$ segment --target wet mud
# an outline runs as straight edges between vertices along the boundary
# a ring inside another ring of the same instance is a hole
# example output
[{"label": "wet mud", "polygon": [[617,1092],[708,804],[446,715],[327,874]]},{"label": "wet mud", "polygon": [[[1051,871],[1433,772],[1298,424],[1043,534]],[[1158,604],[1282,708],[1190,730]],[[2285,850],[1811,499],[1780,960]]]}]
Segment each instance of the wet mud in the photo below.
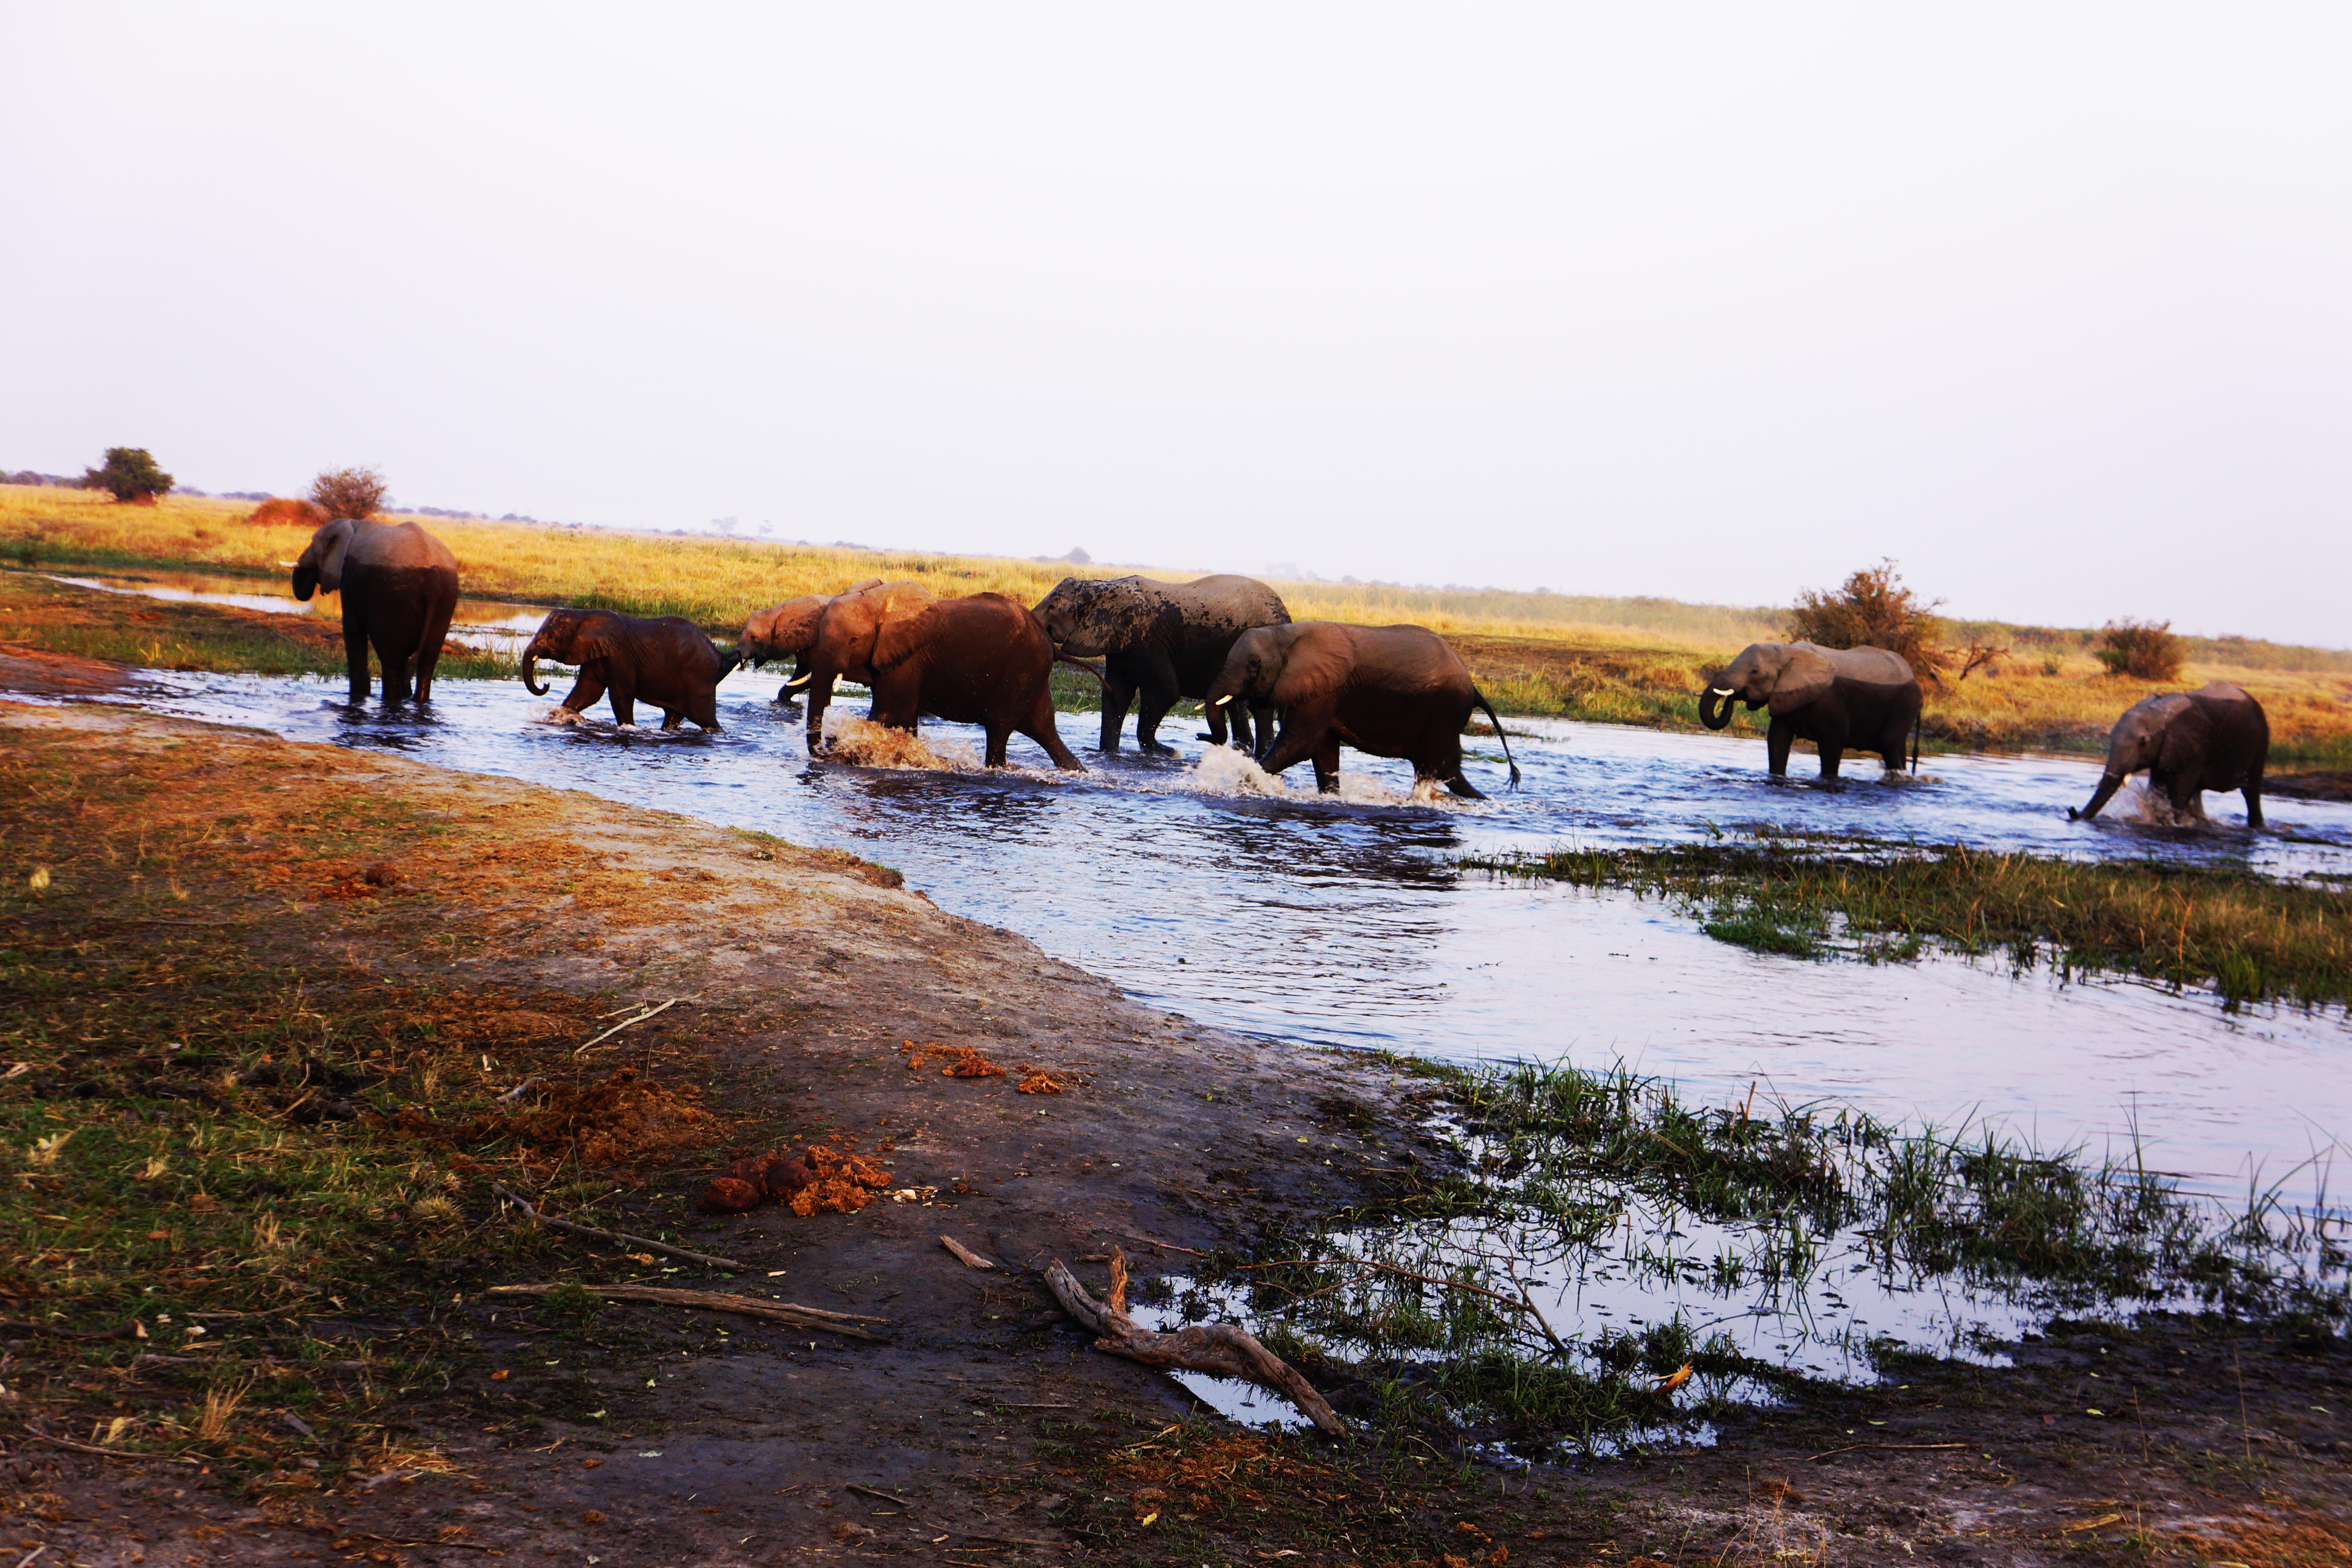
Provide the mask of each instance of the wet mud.
[{"label": "wet mud", "polygon": [[[1234,1432],[1162,1374],[1094,1352],[1036,1283],[1054,1257],[1098,1287],[1114,1246],[1148,1283],[1443,1176],[1448,1155],[1412,1075],[1382,1058],[1269,1044],[1139,1003],[1016,935],[946,913],[864,861],[572,792],[118,709],[0,707],[11,752],[83,810],[73,841],[116,843],[106,780],[132,773],[164,785],[146,817],[237,824],[177,872],[168,921],[91,924],[86,942],[117,948],[232,921],[258,956],[301,954],[361,984],[429,993],[453,1073],[478,1059],[499,1088],[541,1077],[501,1128],[388,1128],[536,1187],[648,1104],[630,1085],[660,1086],[661,1136],[630,1136],[594,1153],[630,1179],[551,1211],[742,1263],[724,1272],[531,1227],[472,1181],[457,1192],[471,1247],[454,1274],[421,1270],[415,1294],[310,1306],[309,1331],[364,1348],[439,1334],[434,1374],[369,1388],[374,1436],[287,1425],[267,1378],[209,1463],[98,1453],[110,1420],[200,1357],[176,1347],[76,1362],[40,1338],[6,1337],[0,1508],[26,1550],[88,1563],[569,1561],[619,1564],[887,1559],[1028,1563],[1781,1562],[2339,1561],[2347,1549],[2348,1365],[2340,1336],[2193,1320],[2059,1326],[2009,1349],[2014,1367],[1895,1362],[1864,1389],[1813,1388],[1719,1432],[1717,1447],[1583,1466],[1516,1466],[1381,1432],[1375,1409],[1346,1443]],[[853,1213],[697,1215],[695,1195],[734,1158],[810,1142],[856,1151],[891,1184]],[[878,1343],[657,1305],[500,1301],[490,1287],[570,1279],[744,1291],[888,1321]],[[343,840],[323,832],[341,813],[394,826]],[[358,1401],[370,1373],[309,1372]],[[998,1268],[975,1270],[941,1245],[947,1236]],[[63,869],[42,897],[76,896]]]}]

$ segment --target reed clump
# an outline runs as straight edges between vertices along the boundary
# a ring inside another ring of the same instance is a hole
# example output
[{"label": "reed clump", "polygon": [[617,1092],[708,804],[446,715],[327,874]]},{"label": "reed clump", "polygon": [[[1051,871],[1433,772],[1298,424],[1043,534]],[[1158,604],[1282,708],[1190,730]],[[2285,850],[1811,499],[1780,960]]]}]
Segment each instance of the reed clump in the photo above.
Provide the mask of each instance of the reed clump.
[{"label": "reed clump", "polygon": [[2155,862],[2080,862],[1950,846],[1928,848],[1763,833],[1751,842],[1626,849],[1557,849],[1542,855],[1468,858],[1462,864],[1499,877],[1537,879],[1665,894],[1698,914],[1709,935],[1749,948],[1809,958],[1843,952],[1873,960],[1911,958],[1929,941],[1963,953],[2000,955],[2021,971],[2043,962],[2063,973],[2117,973],[2179,986],[2210,985],[2229,1006],[2273,1000],[2312,1007],[2352,1005],[2352,891],[2329,884],[2275,880],[2237,868]]}]

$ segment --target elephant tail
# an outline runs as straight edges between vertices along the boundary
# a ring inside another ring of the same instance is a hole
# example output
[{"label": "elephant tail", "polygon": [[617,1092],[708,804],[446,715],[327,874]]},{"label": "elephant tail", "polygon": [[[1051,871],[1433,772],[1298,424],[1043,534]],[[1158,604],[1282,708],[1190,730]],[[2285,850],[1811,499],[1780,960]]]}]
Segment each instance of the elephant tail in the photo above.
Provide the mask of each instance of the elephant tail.
[{"label": "elephant tail", "polygon": [[1509,776],[1512,786],[1516,788],[1521,783],[1521,773],[1511,752],[1503,723],[1483,694],[1474,687],[1473,691],[1474,700],[1485,711],[1493,726],[1505,752],[1509,767]]},{"label": "elephant tail", "polygon": [[1924,710],[1918,713],[1915,713],[1914,731],[1911,748],[1910,771],[1916,775],[1918,769],[1920,752],[1920,743],[1924,720]]},{"label": "elephant tail", "polygon": [[1060,652],[1057,647],[1054,661],[1072,665],[1092,675],[1100,685],[1105,679],[1105,671],[1100,664]]}]

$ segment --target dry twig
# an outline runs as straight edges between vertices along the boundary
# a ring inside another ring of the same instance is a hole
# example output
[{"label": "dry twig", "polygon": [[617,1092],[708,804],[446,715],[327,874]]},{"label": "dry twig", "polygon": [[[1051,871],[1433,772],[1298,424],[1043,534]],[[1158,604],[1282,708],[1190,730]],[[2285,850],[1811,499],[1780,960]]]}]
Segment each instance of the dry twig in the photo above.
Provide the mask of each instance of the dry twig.
[{"label": "dry twig", "polygon": [[971,1251],[949,1236],[941,1235],[939,1238],[943,1247],[960,1261],[969,1268],[983,1271],[994,1270],[997,1267],[995,1263]]},{"label": "dry twig", "polygon": [[[1095,1348],[1149,1365],[1238,1377],[1271,1387],[1287,1397],[1323,1431],[1336,1435],[1347,1429],[1323,1397],[1297,1373],[1236,1324],[1191,1325],[1171,1335],[1144,1329],[1118,1306],[1100,1301],[1090,1295],[1058,1258],[1049,1264],[1045,1276],[1046,1286],[1073,1319],[1098,1334]],[[1122,1300],[1126,1272],[1123,1251],[1112,1253],[1113,1300]]]},{"label": "dry twig", "polygon": [[520,1207],[537,1222],[557,1229],[625,1246],[635,1246],[669,1256],[737,1271],[747,1269],[748,1266],[737,1260],[693,1252],[644,1237],[586,1226],[543,1215],[530,1202],[500,1184],[492,1183],[492,1190],[500,1196]]},{"label": "dry twig", "polygon": [[[887,1328],[888,1319],[834,1312],[796,1304],[724,1292],[622,1284],[580,1284],[576,1288],[601,1298],[722,1311],[766,1320],[794,1327],[870,1340],[882,1339],[873,1327]],[[542,1297],[568,1286],[558,1283],[496,1286],[485,1292],[489,1295]]]}]

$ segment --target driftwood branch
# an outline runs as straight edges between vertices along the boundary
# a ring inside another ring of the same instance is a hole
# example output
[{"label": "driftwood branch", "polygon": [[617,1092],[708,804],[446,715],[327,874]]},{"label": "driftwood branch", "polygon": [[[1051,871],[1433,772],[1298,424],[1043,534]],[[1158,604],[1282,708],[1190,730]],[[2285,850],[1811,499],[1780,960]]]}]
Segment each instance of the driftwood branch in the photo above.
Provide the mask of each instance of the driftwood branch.
[{"label": "driftwood branch", "polygon": [[655,1007],[626,1019],[584,1043],[572,1053],[575,1057],[616,1034],[636,1024],[644,1022],[666,1011],[686,998],[673,998]]},{"label": "driftwood branch", "polygon": [[[1098,1334],[1095,1348],[1148,1365],[1241,1378],[1273,1388],[1289,1399],[1324,1432],[1339,1435],[1347,1429],[1331,1407],[1304,1378],[1239,1326],[1227,1323],[1189,1326],[1171,1335],[1148,1330],[1134,1321],[1121,1307],[1099,1301],[1087,1292],[1058,1258],[1050,1263],[1044,1276],[1048,1289],[1074,1320]],[[1113,1299],[1122,1300],[1126,1272],[1123,1252],[1112,1254]]]},{"label": "driftwood branch", "polygon": [[[888,1319],[834,1312],[791,1303],[724,1292],[620,1284],[582,1284],[576,1288],[599,1298],[714,1310],[757,1318],[793,1327],[869,1340],[884,1337],[873,1330],[888,1327]],[[544,1297],[567,1286],[552,1283],[491,1287],[487,1295]]]},{"label": "driftwood branch", "polygon": [[949,1236],[941,1235],[939,1238],[942,1246],[962,1264],[976,1270],[990,1271],[998,1268],[995,1263],[973,1252]]},{"label": "driftwood branch", "polygon": [[530,1089],[543,1083],[545,1079],[541,1077],[531,1077],[496,1097],[496,1103],[512,1103]]},{"label": "driftwood branch", "polygon": [[640,1236],[590,1226],[544,1215],[529,1201],[501,1184],[492,1183],[492,1191],[521,1208],[537,1222],[557,1229],[625,1246],[637,1246],[661,1254],[737,1271],[745,1270],[748,1266],[737,1260],[698,1253]]}]

